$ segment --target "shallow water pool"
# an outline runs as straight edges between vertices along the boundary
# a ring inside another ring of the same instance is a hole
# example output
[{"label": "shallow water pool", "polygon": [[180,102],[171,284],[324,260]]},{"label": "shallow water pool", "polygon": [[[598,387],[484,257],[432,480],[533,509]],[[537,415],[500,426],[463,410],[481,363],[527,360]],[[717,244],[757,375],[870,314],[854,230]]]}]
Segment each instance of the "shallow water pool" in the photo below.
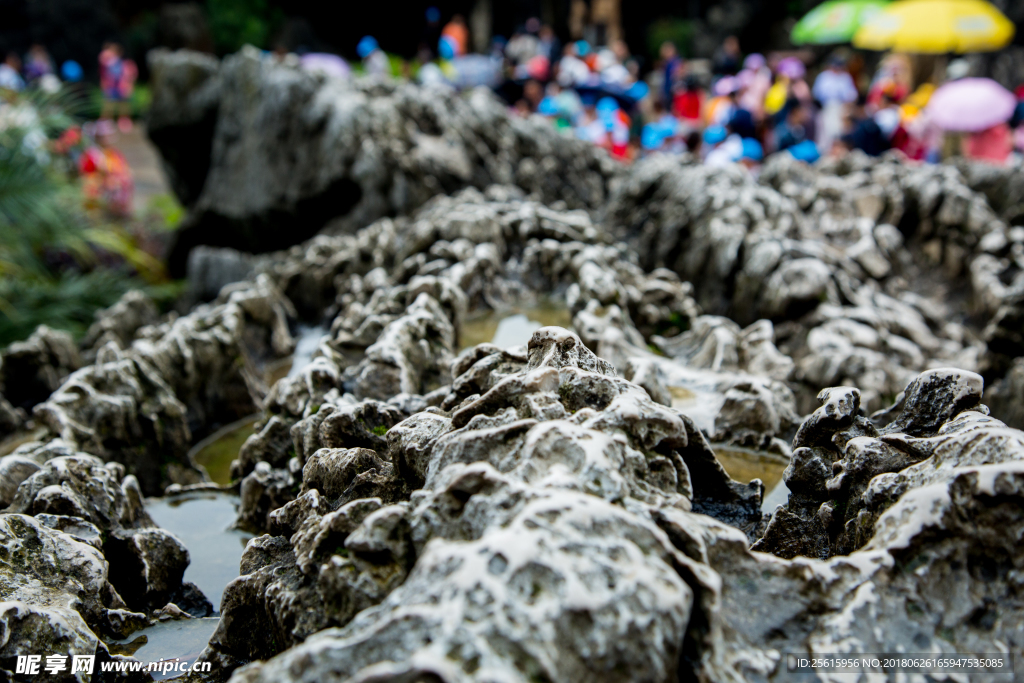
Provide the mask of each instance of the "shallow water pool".
[{"label": "shallow water pool", "polygon": [[549,326],[571,327],[572,315],[563,303],[552,301],[541,301],[534,305],[500,310],[492,310],[470,316],[461,326],[459,332],[460,350],[482,343],[492,343],[502,348],[506,348],[527,344],[533,333],[542,327]]},{"label": "shallow water pool", "polygon": [[773,512],[776,506],[787,503],[789,491],[783,480],[783,474],[790,461],[785,456],[751,449],[713,444],[712,448],[718,461],[733,479],[742,483],[747,483],[756,478],[761,479],[764,485],[765,495],[762,504],[762,511]]},{"label": "shallow water pool", "polygon": [[190,452],[191,459],[206,470],[212,481],[221,485],[231,484],[230,468],[231,462],[237,458],[240,449],[248,437],[255,432],[255,425],[260,415],[252,415],[221,428],[195,445]]},{"label": "shallow water pool", "polygon": [[232,528],[237,516],[238,496],[226,492],[200,491],[146,500],[146,510],[158,525],[176,535],[188,548],[191,560],[183,579],[196,584],[210,600],[218,611],[224,586],[238,576],[240,559],[245,546],[252,534]]},{"label": "shallow water pool", "polygon": [[[194,662],[202,652],[219,623],[219,618],[214,617],[160,622],[132,634],[127,640],[108,644],[110,653],[131,656],[145,664],[162,660],[175,660],[188,664]],[[180,672],[173,673],[151,672],[155,681],[182,676]]]}]

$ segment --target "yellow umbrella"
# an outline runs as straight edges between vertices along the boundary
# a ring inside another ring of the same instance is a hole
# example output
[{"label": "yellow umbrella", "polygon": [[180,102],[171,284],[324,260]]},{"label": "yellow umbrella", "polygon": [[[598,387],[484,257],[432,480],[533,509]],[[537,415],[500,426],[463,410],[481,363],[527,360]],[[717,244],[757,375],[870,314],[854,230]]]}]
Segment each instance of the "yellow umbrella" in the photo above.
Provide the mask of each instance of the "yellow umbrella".
[{"label": "yellow umbrella", "polygon": [[915,53],[960,53],[990,51],[1002,48],[1012,40],[1015,30],[1014,24],[992,5],[984,0],[897,0],[866,21],[852,38],[855,47],[872,50],[890,50]]}]

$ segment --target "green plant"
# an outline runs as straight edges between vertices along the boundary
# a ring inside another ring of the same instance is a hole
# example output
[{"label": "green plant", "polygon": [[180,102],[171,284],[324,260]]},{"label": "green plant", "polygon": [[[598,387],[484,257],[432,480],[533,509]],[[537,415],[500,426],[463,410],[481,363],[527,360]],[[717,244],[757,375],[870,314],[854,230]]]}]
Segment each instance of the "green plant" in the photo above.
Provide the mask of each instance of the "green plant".
[{"label": "green plant", "polygon": [[271,8],[266,0],[208,0],[206,6],[209,19],[211,32],[217,51],[223,55],[236,51],[247,43],[264,49],[269,47],[269,42],[272,32],[282,20],[280,8]]},{"label": "green plant", "polygon": [[77,335],[86,331],[96,309],[109,306],[130,288],[143,288],[160,301],[176,295],[180,287],[164,284],[163,264],[139,247],[124,226],[102,224],[90,219],[83,210],[79,188],[50,165],[49,141],[73,123],[73,114],[82,102],[74,97],[34,93],[11,100],[6,120],[0,121],[0,345],[26,337],[40,323],[67,330]]},{"label": "green plant", "polygon": [[6,277],[0,283],[0,346],[28,337],[38,325],[43,324],[69,331],[76,337],[81,336],[92,322],[94,312],[113,303],[132,286],[132,281],[123,273],[107,270],[97,270],[86,273],[67,272],[50,278],[20,278]]},{"label": "green plant", "polygon": [[163,193],[152,196],[148,201],[146,211],[147,218],[152,218],[153,227],[159,230],[172,231],[177,229],[185,216],[186,210],[172,194]]}]

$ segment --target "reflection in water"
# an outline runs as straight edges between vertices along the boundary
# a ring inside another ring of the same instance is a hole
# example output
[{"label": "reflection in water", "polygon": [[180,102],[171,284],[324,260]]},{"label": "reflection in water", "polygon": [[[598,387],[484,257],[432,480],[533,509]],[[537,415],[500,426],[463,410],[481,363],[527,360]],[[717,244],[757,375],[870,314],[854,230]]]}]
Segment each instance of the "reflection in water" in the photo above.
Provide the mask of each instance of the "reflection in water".
[{"label": "reflection in water", "polygon": [[[194,662],[207,644],[218,624],[220,618],[202,618],[160,622],[132,634],[129,641],[108,644],[110,654],[115,654],[132,656],[144,664],[161,660],[178,660],[188,663]],[[151,672],[155,680],[185,675],[180,672],[169,673]]]},{"label": "reflection in water", "polygon": [[667,372],[668,382],[667,388],[672,398],[672,408],[680,412],[693,420],[694,424],[706,434],[710,435],[714,433],[714,421],[724,402],[724,396],[713,389],[702,385],[701,378],[695,379],[686,374],[678,365],[669,361],[662,361],[661,368],[675,366],[674,372]]},{"label": "reflection in water", "polygon": [[223,427],[198,443],[190,450],[190,456],[195,463],[202,466],[208,473],[212,481],[218,484],[226,485],[231,483],[230,470],[230,464],[237,456],[242,445],[255,430],[255,424],[259,416],[253,415]]},{"label": "reflection in water", "polygon": [[240,559],[244,548],[252,534],[231,528],[237,517],[238,496],[223,492],[204,491],[146,500],[146,510],[158,525],[176,535],[188,548],[191,560],[183,579],[195,583],[218,610],[225,585],[238,576]]},{"label": "reflection in water", "polygon": [[572,315],[562,302],[543,300],[532,306],[518,307],[497,311],[488,311],[471,317],[462,324],[459,331],[460,350],[482,343],[492,343],[502,348],[527,344],[534,331],[545,326],[571,327]]},{"label": "reflection in water", "polygon": [[788,459],[782,455],[731,446],[713,445],[712,447],[718,461],[733,479],[744,484],[756,478],[761,479],[766,493],[762,506],[762,511],[771,512],[777,505],[784,504],[788,499],[788,489],[782,479],[785,470],[789,463]]}]

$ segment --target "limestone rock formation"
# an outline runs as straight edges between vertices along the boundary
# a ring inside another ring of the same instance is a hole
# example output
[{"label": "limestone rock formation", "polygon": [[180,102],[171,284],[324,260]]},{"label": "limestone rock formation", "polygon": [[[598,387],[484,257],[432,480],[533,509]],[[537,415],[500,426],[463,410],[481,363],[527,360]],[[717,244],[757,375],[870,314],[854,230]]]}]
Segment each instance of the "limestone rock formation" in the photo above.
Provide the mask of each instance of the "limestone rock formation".
[{"label": "limestone rock formation", "polygon": [[[172,259],[172,267],[183,271],[188,250],[199,243],[231,247],[243,233],[251,250],[264,251],[283,248],[310,237],[331,219],[342,219],[344,226],[360,227],[381,216],[411,212],[434,195],[497,182],[516,185],[550,202],[563,201],[571,208],[597,208],[605,199],[608,181],[617,171],[614,163],[590,144],[559,135],[541,122],[513,119],[490,93],[473,93],[462,96],[449,88],[429,88],[372,79],[349,81],[326,79],[288,64],[265,59],[255,49],[245,49],[216,65],[186,51],[153,53],[149,61],[157,75],[150,127],[156,126],[155,141],[173,170],[181,195],[194,207]],[[176,145],[186,134],[198,144]],[[197,159],[208,147],[207,168]],[[182,146],[195,151],[183,158]],[[214,128],[206,122],[215,116]]]},{"label": "limestone rock formation", "polygon": [[[246,51],[222,60],[175,52],[153,56],[158,90],[152,125],[163,148],[180,135],[200,135],[195,158],[167,156],[192,211],[184,246],[198,230],[225,241],[236,230],[275,231],[256,253],[193,251],[195,307],[162,317],[136,294],[103,313],[81,346],[41,330],[23,348],[4,351],[2,370],[38,378],[32,399],[0,401],[0,423],[19,425],[31,414],[49,433],[0,461],[0,604],[0,671],[0,679],[34,636],[66,652],[105,651],[98,643],[162,611],[208,609],[181,580],[189,551],[147,517],[141,501],[171,483],[208,485],[186,455],[196,440],[224,423],[259,414],[229,470],[240,499],[237,525],[256,532],[220,602],[223,616],[201,659],[214,665],[214,681],[737,681],[792,681],[787,655],[898,653],[1024,655],[1020,638],[1024,463],[1024,350],[1020,331],[1024,236],[1020,172],[965,163],[917,166],[855,154],[809,166],[778,154],[755,180],[737,168],[709,169],[685,157],[650,156],[628,168],[531,120],[510,119],[486,92],[461,93],[366,79],[347,83],[321,78]],[[761,458],[788,465],[778,486]]]}]

